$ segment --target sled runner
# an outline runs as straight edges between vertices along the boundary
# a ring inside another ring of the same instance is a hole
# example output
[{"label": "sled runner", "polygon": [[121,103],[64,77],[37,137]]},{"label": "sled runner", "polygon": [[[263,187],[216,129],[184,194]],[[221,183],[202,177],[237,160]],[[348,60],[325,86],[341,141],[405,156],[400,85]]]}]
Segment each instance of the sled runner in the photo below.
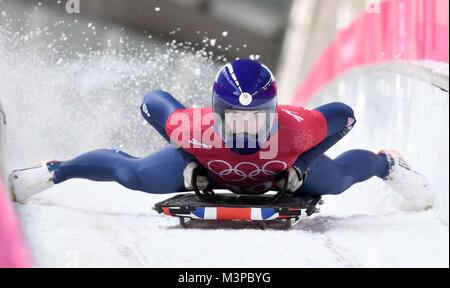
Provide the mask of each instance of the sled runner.
[{"label": "sled runner", "polygon": [[308,196],[286,196],[271,204],[267,201],[274,197],[270,195],[253,196],[232,194],[233,193],[214,194],[215,201],[206,201],[191,193],[186,194],[181,194],[156,204],[155,209],[158,213],[170,216],[180,217],[180,226],[186,228],[194,221],[203,221],[207,220],[214,221],[257,221],[263,224],[272,221],[283,221],[284,228],[288,229],[306,217],[319,212],[319,209],[315,206],[323,204],[322,198],[315,198]]}]

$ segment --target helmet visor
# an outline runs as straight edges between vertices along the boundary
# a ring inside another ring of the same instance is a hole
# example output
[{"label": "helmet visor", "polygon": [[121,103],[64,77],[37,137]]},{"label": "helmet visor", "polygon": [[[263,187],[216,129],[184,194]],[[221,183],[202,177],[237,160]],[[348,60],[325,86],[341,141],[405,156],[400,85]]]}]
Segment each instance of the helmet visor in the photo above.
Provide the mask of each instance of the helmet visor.
[{"label": "helmet visor", "polygon": [[237,110],[225,109],[224,118],[225,134],[229,136],[231,135],[246,134],[252,136],[258,136],[258,134],[266,132],[269,120],[270,122],[270,117],[266,110]]},{"label": "helmet visor", "polygon": [[236,138],[235,136],[243,135],[262,143],[268,139],[277,117],[276,113],[277,101],[276,97],[259,105],[254,105],[257,103],[252,103],[252,107],[248,107],[233,105],[224,101],[215,93],[213,93],[213,109],[215,117],[215,128],[226,142]]}]

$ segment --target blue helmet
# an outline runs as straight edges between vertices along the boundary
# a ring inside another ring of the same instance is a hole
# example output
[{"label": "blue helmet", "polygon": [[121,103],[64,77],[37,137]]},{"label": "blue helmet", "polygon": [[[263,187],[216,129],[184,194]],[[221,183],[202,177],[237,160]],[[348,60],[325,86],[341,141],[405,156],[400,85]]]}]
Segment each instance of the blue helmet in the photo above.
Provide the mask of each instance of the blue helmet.
[{"label": "blue helmet", "polygon": [[[271,71],[264,65],[256,61],[250,60],[237,60],[224,66],[218,73],[214,83],[212,105],[214,111],[219,118],[216,122],[216,129],[222,137],[227,136],[235,136],[240,133],[234,133],[232,129],[227,134],[226,116],[227,112],[257,113],[262,114],[267,116],[258,128],[259,132],[263,132],[268,136],[274,122],[270,115],[275,115],[277,104],[277,84]],[[251,135],[245,132],[243,136],[248,140]],[[265,139],[255,139],[259,142],[267,140],[267,136]]]}]

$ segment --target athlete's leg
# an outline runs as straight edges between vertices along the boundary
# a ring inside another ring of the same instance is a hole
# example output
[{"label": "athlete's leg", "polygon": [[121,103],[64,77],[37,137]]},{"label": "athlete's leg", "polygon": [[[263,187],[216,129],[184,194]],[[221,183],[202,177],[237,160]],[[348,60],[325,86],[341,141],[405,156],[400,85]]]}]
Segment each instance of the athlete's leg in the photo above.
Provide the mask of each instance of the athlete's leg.
[{"label": "athlete's leg", "polygon": [[[60,163],[55,171],[55,183],[59,183],[68,179],[77,178],[82,178],[97,181],[115,181],[130,189],[143,191],[150,193],[167,193],[180,192],[184,190],[183,171],[187,164],[192,161],[192,156],[182,150],[172,147],[168,147],[145,158],[135,158],[120,151],[114,150],[98,150],[84,154],[72,160]],[[161,90],[156,90],[145,95],[141,109],[142,115],[150,125],[154,128],[168,141],[170,140],[165,130],[165,124],[169,116],[175,111],[179,109],[184,109],[184,106],[180,103],[170,94]]]},{"label": "athlete's leg", "polygon": [[[59,183],[72,178],[81,178],[98,181],[115,181],[131,189],[152,193],[169,193],[185,191],[184,185],[183,172],[187,164],[194,160],[192,156],[183,150],[172,147],[168,147],[145,158],[139,159],[116,150],[98,150],[84,154],[72,160],[63,162],[55,161],[42,166],[12,171],[9,178],[13,199],[20,201],[25,201],[32,196],[49,188],[55,183]],[[169,138],[165,131],[165,124],[169,116],[176,110],[185,108],[173,96],[160,90],[156,90],[146,95],[141,110],[144,117],[168,142]]]},{"label": "athlete's leg", "polygon": [[185,167],[188,163],[186,161],[176,148],[169,146],[145,158],[136,158],[116,150],[98,150],[87,153],[68,161],[50,163],[49,168],[54,171],[54,183],[60,183],[69,179],[80,178],[97,181],[115,181],[130,189],[156,194],[161,194],[187,191],[184,186],[183,171]]},{"label": "athlete's leg", "polygon": [[353,185],[357,183],[365,181],[375,176],[382,178],[388,177],[389,171],[389,164],[385,156],[376,154],[372,152],[363,150],[352,150],[342,154],[333,160],[325,155],[320,156],[310,167],[308,175],[306,180],[302,187],[296,192],[300,194],[315,195],[326,195],[330,194],[335,195],[339,194],[345,191]]}]

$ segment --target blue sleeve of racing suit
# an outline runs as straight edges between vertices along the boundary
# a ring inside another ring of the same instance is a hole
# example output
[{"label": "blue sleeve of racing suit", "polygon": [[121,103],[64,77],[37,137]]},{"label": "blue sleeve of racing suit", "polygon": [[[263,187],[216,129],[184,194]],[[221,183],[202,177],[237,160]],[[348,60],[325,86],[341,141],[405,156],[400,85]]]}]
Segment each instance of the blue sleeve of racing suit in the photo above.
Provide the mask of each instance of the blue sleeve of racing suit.
[{"label": "blue sleeve of racing suit", "polygon": [[[170,142],[170,138],[166,131],[166,123],[170,116],[177,110],[182,109],[186,107],[179,102],[170,94],[164,91],[160,90],[155,90],[145,95],[143,102],[141,106],[141,111],[142,115],[149,124],[158,131],[161,136],[169,142]],[[190,154],[182,149],[177,149],[182,155],[185,160],[189,159],[190,161],[194,161],[195,157]]]},{"label": "blue sleeve of racing suit", "polygon": [[320,143],[306,152],[299,156],[294,165],[303,172],[306,172],[310,166],[319,156],[323,154],[348,134],[356,123],[353,110],[351,107],[343,103],[337,102],[327,104],[319,107],[313,110],[319,111],[325,118],[327,125],[327,137]]}]

